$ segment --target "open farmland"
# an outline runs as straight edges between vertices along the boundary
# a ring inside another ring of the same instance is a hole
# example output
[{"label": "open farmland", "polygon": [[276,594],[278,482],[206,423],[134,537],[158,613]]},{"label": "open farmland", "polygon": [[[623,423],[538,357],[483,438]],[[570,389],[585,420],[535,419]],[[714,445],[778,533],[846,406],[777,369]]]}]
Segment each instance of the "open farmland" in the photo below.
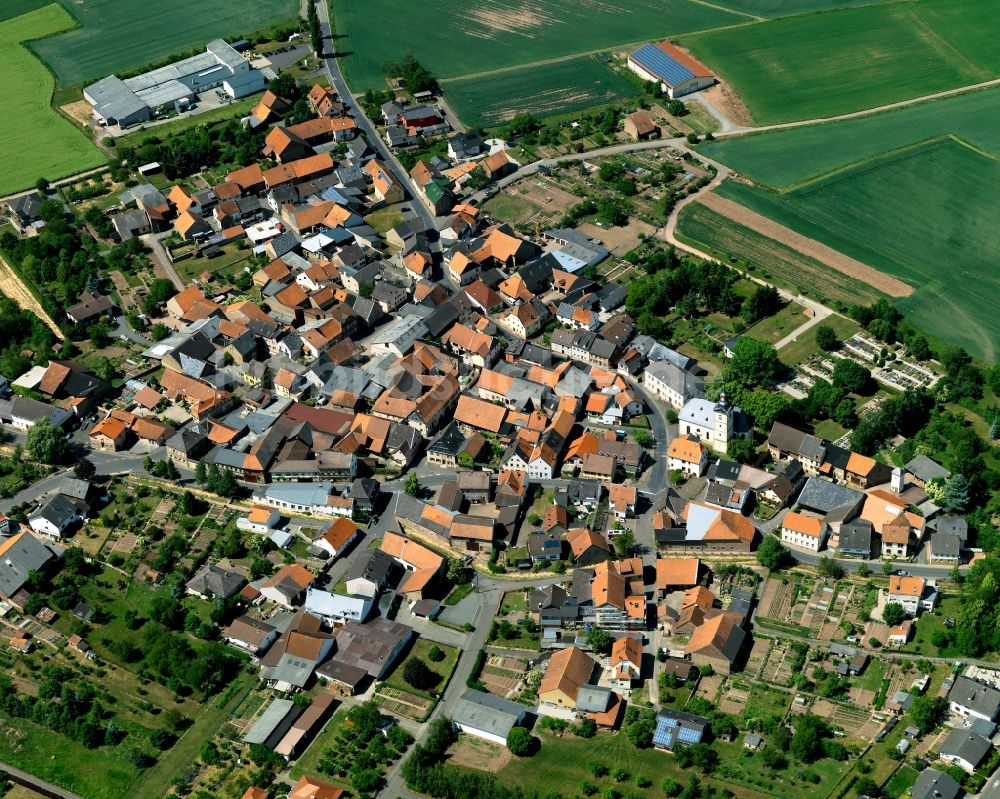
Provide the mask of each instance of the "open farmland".
[{"label": "open farmland", "polygon": [[732,10],[766,18],[782,17],[791,15],[836,9],[839,8],[873,4],[873,2],[893,2],[897,0],[719,0],[716,5],[728,8]]},{"label": "open farmland", "polygon": [[848,304],[859,302],[871,303],[884,296],[870,286],[841,274],[830,267],[713,210],[698,202],[688,204],[682,209],[678,221],[677,233],[682,237],[703,246],[725,262],[733,258],[746,261],[755,269],[750,274],[797,291]]},{"label": "open farmland", "polygon": [[942,135],[952,134],[977,148],[1000,155],[1000,87],[955,96],[872,115],[834,122],[772,131],[741,137],[722,139],[700,145],[706,156],[721,161],[756,182],[778,189],[783,189],[885,153]]},{"label": "open farmland", "polygon": [[681,41],[732,85],[758,124],[825,117],[874,107],[996,78],[1000,72],[1000,50],[994,45],[1000,33],[1000,20],[994,0],[923,0],[912,2],[865,6],[783,18],[725,30],[686,36]]},{"label": "open farmland", "polygon": [[[63,6],[75,16],[81,25],[74,30],[33,43],[32,48],[52,69],[62,86],[80,85],[113,72],[138,68],[176,53],[203,48],[205,43],[213,38],[250,32],[296,16],[298,8],[297,0],[256,0],[252,4],[232,0],[172,0],[168,2],[152,3],[147,0],[60,0]],[[33,0],[13,0],[26,7]]]},{"label": "open farmland", "polygon": [[596,106],[617,102],[636,96],[638,92],[634,85],[592,56],[581,57],[530,67],[520,68],[484,76],[449,81],[444,85],[448,101],[452,108],[467,125],[487,127],[503,124],[519,112],[527,111],[540,118],[562,113],[572,113]]},{"label": "open farmland", "polygon": [[8,115],[4,144],[0,156],[0,195],[30,187],[41,175],[51,180],[101,165],[105,160],[101,153],[81,131],[51,109],[50,100],[54,86],[51,74],[21,43],[28,40],[41,38],[72,27],[73,19],[59,5],[51,5],[0,23],[0,48],[5,54],[6,78],[5,95],[15,112]]},{"label": "open farmland", "polygon": [[439,79],[458,77],[631,43],[650,38],[716,28],[748,21],[748,17],[691,0],[609,0],[594,2],[575,0],[425,0],[403,6],[396,0],[371,0],[361,3],[350,0],[332,0],[333,20],[338,39],[337,48],[345,53],[342,64],[346,78],[356,91],[385,86],[382,65],[411,51]]},{"label": "open farmland", "polygon": [[975,355],[993,363],[1000,351],[1000,330],[994,322],[1000,315],[1000,237],[995,222],[1000,214],[1000,202],[993,188],[1000,179],[1000,163],[950,138],[889,154],[783,194],[728,181],[718,188],[719,194],[915,287],[915,293],[898,304],[913,322],[943,340],[964,346]]}]

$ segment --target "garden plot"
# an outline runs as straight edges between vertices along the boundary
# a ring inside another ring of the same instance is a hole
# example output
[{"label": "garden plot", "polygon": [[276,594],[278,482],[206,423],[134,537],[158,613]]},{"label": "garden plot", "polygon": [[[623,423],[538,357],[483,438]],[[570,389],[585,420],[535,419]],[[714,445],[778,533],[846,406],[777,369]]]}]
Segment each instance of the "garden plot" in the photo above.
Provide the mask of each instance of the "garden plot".
[{"label": "garden plot", "polygon": [[480,678],[486,687],[488,692],[505,698],[509,698],[520,691],[523,687],[528,668],[527,663],[518,659],[493,655],[495,656],[490,656]]},{"label": "garden plot", "polygon": [[765,584],[758,608],[758,615],[768,617],[772,617],[772,606],[775,600],[782,588],[782,582],[775,578],[768,578]]},{"label": "garden plot", "polygon": [[746,707],[749,696],[749,691],[730,684],[720,700],[718,707],[720,711],[734,715],[740,715]]},{"label": "garden plot", "polygon": [[434,704],[434,701],[393,687],[381,686],[373,697],[385,711],[419,722],[424,720]]},{"label": "garden plot", "polygon": [[760,679],[761,673],[766,665],[772,645],[771,640],[760,638],[755,638],[748,660],[745,672]]}]

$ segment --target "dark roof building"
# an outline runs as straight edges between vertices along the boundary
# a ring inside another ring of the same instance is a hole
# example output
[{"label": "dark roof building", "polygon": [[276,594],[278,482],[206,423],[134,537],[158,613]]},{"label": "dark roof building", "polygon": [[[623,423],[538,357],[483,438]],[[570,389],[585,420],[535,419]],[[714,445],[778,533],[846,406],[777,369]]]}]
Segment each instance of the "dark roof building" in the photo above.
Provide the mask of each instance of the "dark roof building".
[{"label": "dark roof building", "polygon": [[678,746],[691,745],[701,742],[709,725],[708,719],[685,712],[668,709],[661,709],[656,715],[656,726],[653,737],[653,745],[657,748],[671,750]]}]

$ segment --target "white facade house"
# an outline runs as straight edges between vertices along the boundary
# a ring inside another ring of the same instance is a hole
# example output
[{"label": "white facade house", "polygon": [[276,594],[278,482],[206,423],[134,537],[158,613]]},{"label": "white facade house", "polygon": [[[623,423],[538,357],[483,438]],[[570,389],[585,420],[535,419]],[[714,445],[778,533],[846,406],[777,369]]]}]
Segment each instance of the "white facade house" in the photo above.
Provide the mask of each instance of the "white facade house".
[{"label": "white facade house", "polygon": [[693,435],[718,452],[725,453],[731,440],[750,438],[752,430],[749,420],[741,409],[728,403],[723,392],[718,402],[702,399],[692,399],[685,404],[678,415],[679,435]]},{"label": "white facade house", "polygon": [[702,396],[703,386],[703,381],[687,370],[667,361],[658,361],[651,364],[643,371],[643,384],[648,391],[656,397],[672,406],[676,410],[680,410],[688,401]]},{"label": "white facade house", "polygon": [[1000,691],[992,686],[976,681],[964,676],[959,676],[955,680],[953,685],[948,694],[949,705],[951,712],[965,718],[978,719],[995,722],[1000,714]]},{"label": "white facade house", "polygon": [[74,524],[86,520],[87,504],[61,494],[57,494],[49,499],[28,517],[28,523],[32,530],[39,533],[53,538],[60,539],[66,530]]},{"label": "white facade house", "polygon": [[676,437],[668,446],[668,471],[677,471],[688,477],[698,477],[704,474],[709,462],[708,451],[705,445],[695,436],[688,435]]},{"label": "white facade house", "polygon": [[278,526],[281,516],[276,508],[261,506],[254,506],[246,516],[237,519],[237,528],[242,531],[252,532],[263,535],[267,535]]},{"label": "white facade house", "polygon": [[327,481],[312,483],[283,483],[269,484],[259,493],[254,493],[253,502],[283,511],[326,516],[350,516],[354,504],[345,502],[342,497],[336,494],[332,483]]},{"label": "white facade house", "polygon": [[309,613],[322,619],[328,624],[343,624],[351,621],[361,623],[368,615],[373,605],[373,597],[365,596],[345,596],[311,588],[307,590],[304,606]]},{"label": "white facade house", "polygon": [[781,534],[782,542],[794,547],[814,552],[818,552],[824,545],[829,533],[829,528],[825,520],[795,512],[788,512],[782,521]]},{"label": "white facade house", "polygon": [[925,610],[933,610],[937,602],[938,594],[936,585],[919,577],[891,575],[886,598],[887,603],[896,603],[902,606],[905,613],[910,616],[915,616]]}]

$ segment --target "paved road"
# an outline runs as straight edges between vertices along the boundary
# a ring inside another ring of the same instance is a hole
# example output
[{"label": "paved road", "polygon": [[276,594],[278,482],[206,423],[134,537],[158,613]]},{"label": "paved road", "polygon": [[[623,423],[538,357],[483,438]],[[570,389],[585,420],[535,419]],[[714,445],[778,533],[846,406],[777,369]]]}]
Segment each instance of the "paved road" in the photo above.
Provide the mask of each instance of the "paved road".
[{"label": "paved road", "polygon": [[186,288],[186,284],[182,280],[176,271],[172,263],[159,239],[165,234],[147,234],[139,237],[143,243],[151,250],[151,255],[155,265],[159,267],[165,277],[170,280],[178,291],[182,291]]},{"label": "paved road", "polygon": [[[376,152],[380,160],[384,162],[414,201],[412,204],[416,212],[428,225],[435,227],[435,218],[419,199],[409,175],[379,135],[375,126],[368,117],[360,104],[356,104],[351,110],[355,120],[365,135],[370,145]],[[345,102],[354,97],[342,75],[336,55],[335,39],[332,35],[328,4],[324,1],[316,4],[324,48],[323,60],[330,83]]]},{"label": "paved road", "polygon": [[119,338],[124,336],[131,341],[147,348],[152,347],[154,343],[143,337],[134,331],[129,324],[125,316],[121,316],[117,318],[117,325],[116,330],[112,331],[112,335]]}]

